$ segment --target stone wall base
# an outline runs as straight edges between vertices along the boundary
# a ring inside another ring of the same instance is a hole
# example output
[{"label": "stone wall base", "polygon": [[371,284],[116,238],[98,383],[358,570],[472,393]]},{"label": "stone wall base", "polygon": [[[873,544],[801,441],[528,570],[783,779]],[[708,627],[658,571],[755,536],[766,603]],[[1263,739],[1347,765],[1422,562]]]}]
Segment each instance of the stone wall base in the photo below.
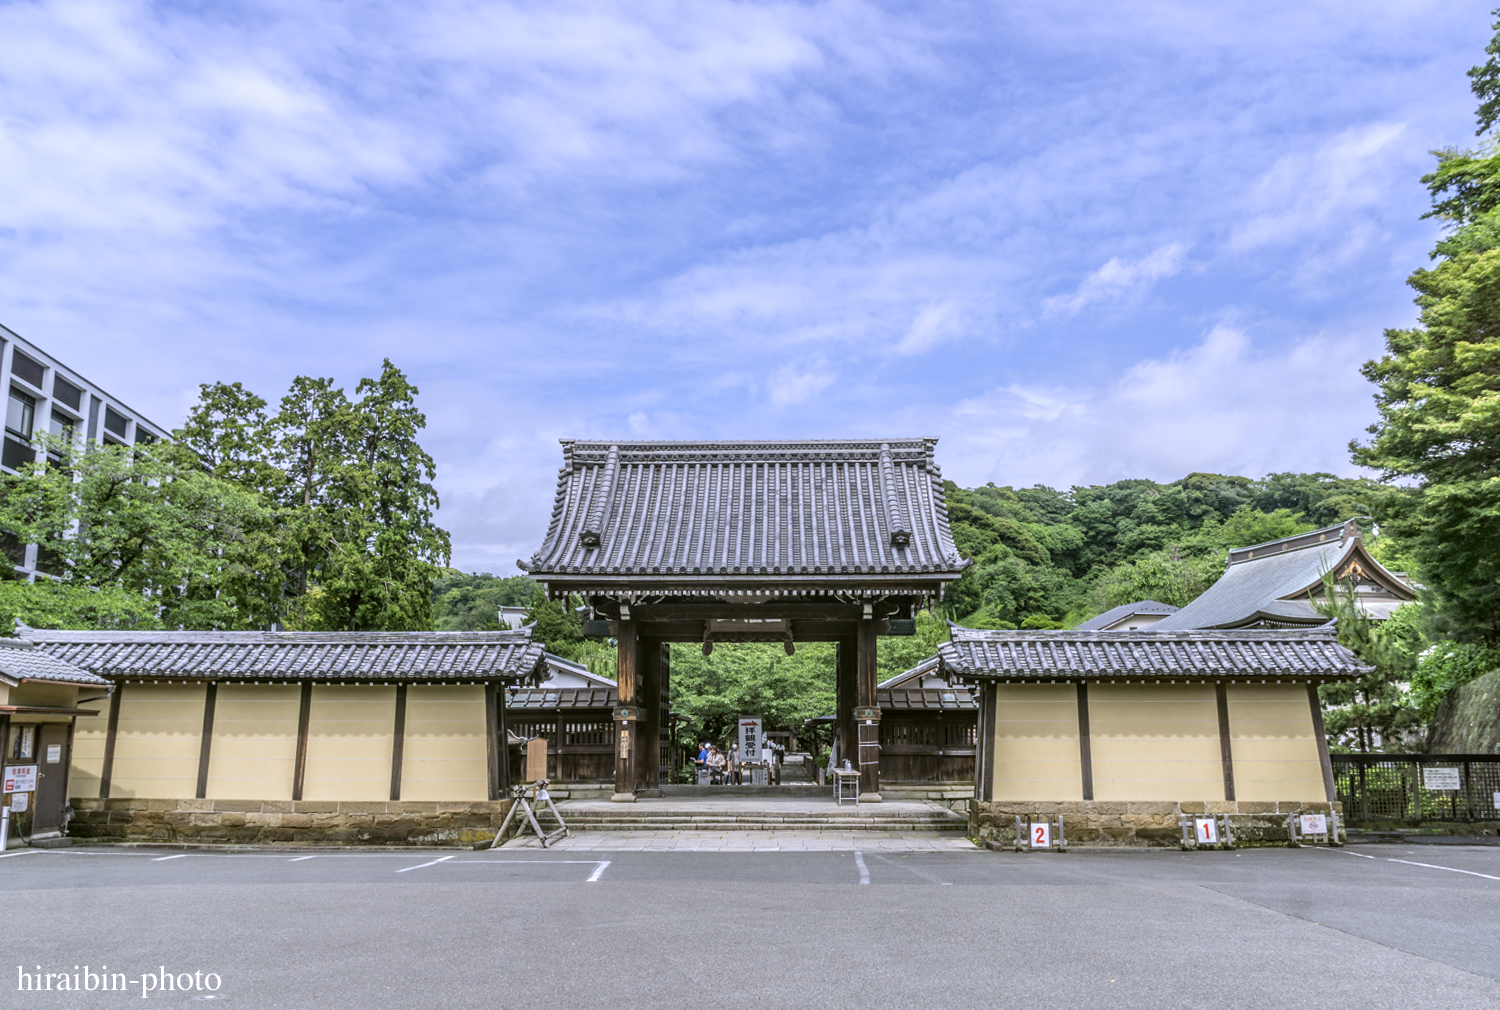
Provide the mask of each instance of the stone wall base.
[{"label": "stone wall base", "polygon": [[1180,845],[1179,815],[1229,814],[1237,845],[1286,844],[1289,840],[1286,823],[1287,814],[1339,812],[1342,830],[1342,806],[1338,803],[1299,801],[1160,801],[1154,802],[1060,801],[1054,802],[1004,800],[969,803],[970,836],[981,843],[994,842],[1007,846],[1015,844],[1015,816],[1025,819],[1062,815],[1065,838],[1070,846],[1148,847]]},{"label": "stone wall base", "polygon": [[510,805],[510,800],[470,802],[253,801],[237,800],[116,798],[106,799],[72,799],[72,819],[67,833],[73,838],[115,842],[180,842],[204,844],[465,845],[492,839]]}]

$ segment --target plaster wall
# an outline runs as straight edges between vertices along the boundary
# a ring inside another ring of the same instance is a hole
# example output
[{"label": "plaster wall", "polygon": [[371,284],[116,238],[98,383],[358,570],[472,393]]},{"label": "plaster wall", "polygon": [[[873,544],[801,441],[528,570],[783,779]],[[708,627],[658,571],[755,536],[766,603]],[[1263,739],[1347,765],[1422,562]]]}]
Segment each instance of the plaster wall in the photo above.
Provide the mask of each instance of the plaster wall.
[{"label": "plaster wall", "polygon": [[151,684],[127,683],[121,701],[111,787],[111,797],[146,797],[162,799],[188,799],[195,795],[206,690],[205,684]]},{"label": "plaster wall", "polygon": [[1081,800],[1082,785],[1076,688],[1071,684],[996,684],[995,692],[993,790],[990,800]]},{"label": "plaster wall", "polygon": [[314,685],[312,693],[303,798],[308,801],[389,801],[396,691],[395,686]]},{"label": "plaster wall", "polygon": [[1228,685],[1227,694],[1236,797],[1240,801],[1265,801],[1281,799],[1327,801],[1306,684]]},{"label": "plaster wall", "polygon": [[486,801],[488,796],[487,753],[486,749],[484,687],[479,685],[413,685],[408,688],[403,749],[401,796],[402,801]]},{"label": "plaster wall", "polygon": [[301,688],[295,685],[220,684],[218,688],[206,796],[211,799],[291,800]]},{"label": "plaster wall", "polygon": [[95,716],[79,717],[75,724],[69,785],[71,797],[98,798],[102,771],[107,731],[109,699],[100,699],[80,704],[79,708],[98,712]]},{"label": "plaster wall", "polygon": [[1224,800],[1223,771],[1214,685],[1103,684],[1093,682],[1088,688],[1094,795],[1096,801],[1147,801],[1183,799]]}]

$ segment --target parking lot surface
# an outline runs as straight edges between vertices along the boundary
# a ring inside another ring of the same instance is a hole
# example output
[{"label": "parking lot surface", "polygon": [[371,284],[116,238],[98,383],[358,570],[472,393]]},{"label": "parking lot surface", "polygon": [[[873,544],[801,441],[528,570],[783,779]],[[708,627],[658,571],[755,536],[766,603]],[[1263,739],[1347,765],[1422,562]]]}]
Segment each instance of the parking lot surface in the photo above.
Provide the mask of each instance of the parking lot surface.
[{"label": "parking lot surface", "polygon": [[[230,1004],[248,1008],[442,1007],[446,1008],[819,1007],[1085,1006],[1090,1007],[1500,1007],[1500,848],[1369,845],[1342,849],[1251,849],[1234,852],[1121,851],[1019,854],[967,851],[708,852],[455,850],[218,852],[156,849],[65,849],[0,855],[0,894],[10,925],[0,1007],[78,1008],[149,998],[154,1006]],[[107,991],[18,991],[23,975],[87,978],[85,969],[127,985]],[[192,987],[164,991],[166,976]]]}]

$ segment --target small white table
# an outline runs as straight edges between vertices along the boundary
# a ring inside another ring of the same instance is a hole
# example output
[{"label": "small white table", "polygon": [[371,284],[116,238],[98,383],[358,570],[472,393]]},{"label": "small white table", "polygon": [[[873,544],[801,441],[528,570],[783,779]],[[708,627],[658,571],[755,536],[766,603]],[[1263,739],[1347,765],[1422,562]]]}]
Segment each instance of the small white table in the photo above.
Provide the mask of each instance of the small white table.
[{"label": "small white table", "polygon": [[857,806],[859,801],[860,773],[854,770],[835,769],[833,773],[835,778],[835,793],[837,805],[842,805],[842,800],[847,797],[852,798]]}]

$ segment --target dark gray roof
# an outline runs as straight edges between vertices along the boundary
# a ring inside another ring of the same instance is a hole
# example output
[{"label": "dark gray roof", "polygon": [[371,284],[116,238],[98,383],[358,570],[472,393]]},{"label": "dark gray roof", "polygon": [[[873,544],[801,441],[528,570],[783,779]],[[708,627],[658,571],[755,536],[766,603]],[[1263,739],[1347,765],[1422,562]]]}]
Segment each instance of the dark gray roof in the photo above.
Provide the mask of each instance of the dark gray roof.
[{"label": "dark gray roof", "polygon": [[915,666],[877,684],[877,689],[887,689],[900,686],[912,681],[917,681],[919,686],[922,678],[930,675],[935,676],[940,675],[940,657],[936,654],[923,660]]},{"label": "dark gray roof", "polygon": [[733,581],[844,583],[853,581],[910,579],[927,584],[954,580],[964,565],[952,541],[939,470],[933,456],[936,439],[771,442],[563,442],[564,455],[551,522],[543,546],[524,567],[535,578],[547,582],[693,584]]},{"label": "dark gray roof", "polygon": [[546,676],[542,643],[533,642],[530,629],[494,632],[269,632],[111,631],[58,631],[23,628],[17,634],[50,655],[103,676],[202,680],[433,681],[514,680]]},{"label": "dark gray roof", "polygon": [[1075,630],[1090,631],[1103,629],[1127,617],[1143,614],[1158,615],[1168,615],[1177,612],[1180,608],[1150,600],[1146,600],[1120,605],[1076,626]]},{"label": "dark gray roof", "polygon": [[1364,550],[1358,526],[1351,522],[1231,551],[1227,571],[1208,590],[1174,614],[1151,626],[1157,631],[1236,627],[1262,620],[1309,625],[1326,621],[1306,599],[1308,591],[1319,586],[1324,573],[1342,573],[1351,562],[1357,562],[1363,575],[1387,587],[1396,597],[1411,600],[1415,594],[1405,582],[1382,567]]},{"label": "dark gray roof", "polygon": [[1233,677],[1273,677],[1320,680],[1354,679],[1368,669],[1347,649],[1337,643],[1335,629],[1329,626],[1306,629],[1218,631],[1001,631],[954,628],[954,640],[939,647],[945,675],[967,678],[1026,679],[1101,679],[1132,678],[1191,679]]},{"label": "dark gray roof", "polygon": [[883,711],[958,711],[975,712],[978,706],[968,687],[960,685],[946,688],[909,689],[899,688],[877,691],[877,706]]},{"label": "dark gray roof", "polygon": [[0,675],[17,682],[28,680],[95,687],[109,687],[109,681],[37,648],[31,642],[8,638],[0,638]]},{"label": "dark gray roof", "polygon": [[505,694],[505,707],[508,711],[521,710],[597,709],[610,709],[615,705],[617,696],[616,687],[602,687],[588,688],[526,688]]}]

